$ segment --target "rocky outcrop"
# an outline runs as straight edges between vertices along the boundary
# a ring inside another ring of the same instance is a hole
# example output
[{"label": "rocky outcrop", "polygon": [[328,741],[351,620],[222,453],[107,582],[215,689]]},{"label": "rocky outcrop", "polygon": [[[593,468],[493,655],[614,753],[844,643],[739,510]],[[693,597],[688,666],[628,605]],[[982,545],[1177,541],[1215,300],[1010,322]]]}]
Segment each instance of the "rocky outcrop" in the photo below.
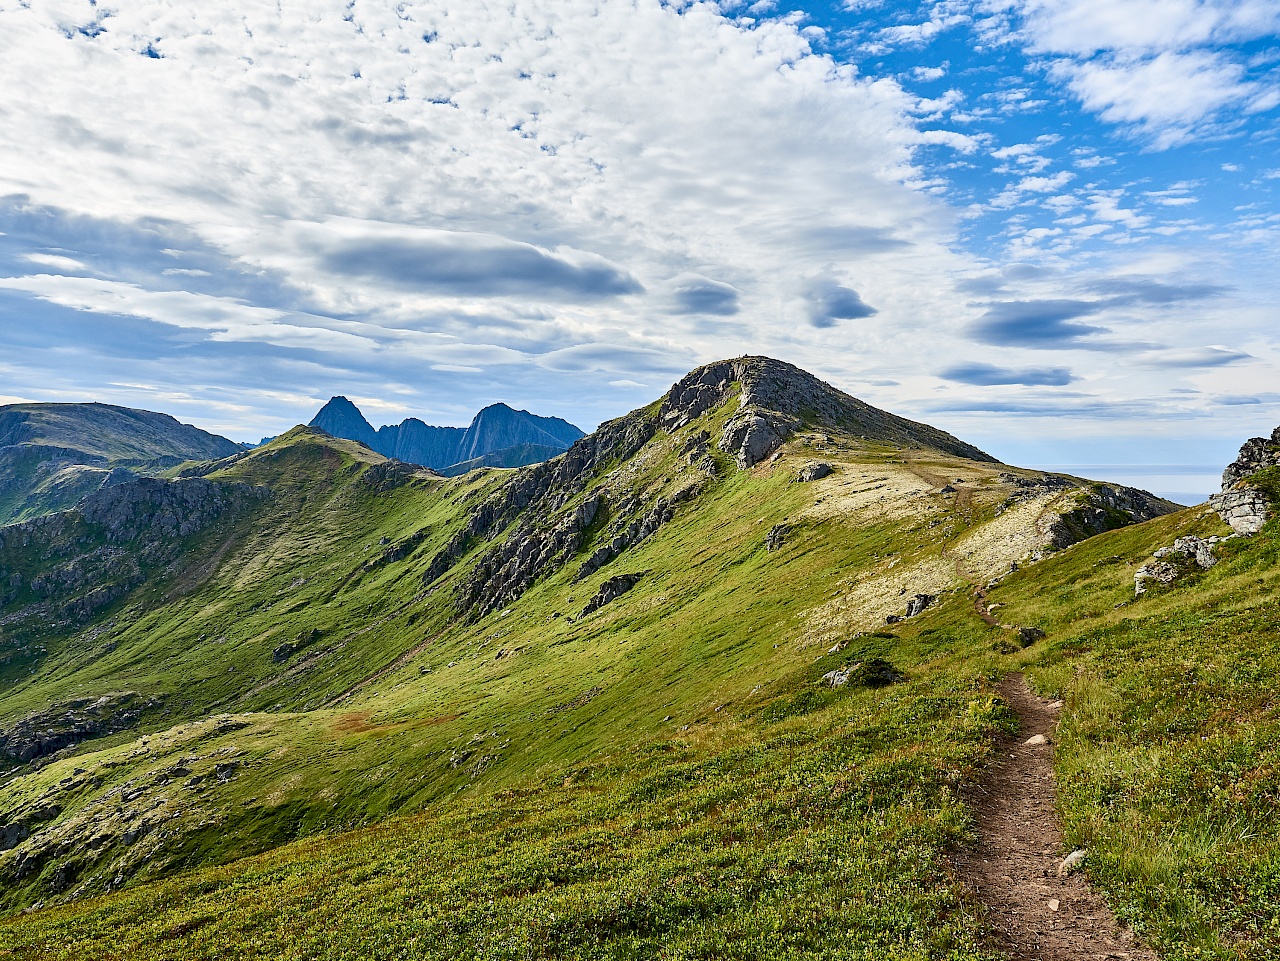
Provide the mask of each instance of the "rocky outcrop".
[{"label": "rocky outcrop", "polygon": [[1179,510],[1180,506],[1158,498],[1148,492],[1132,488],[1101,484],[1093,484],[1081,492],[1075,506],[1059,514],[1048,528],[1048,543],[1053,549],[1061,549],[1098,534],[1145,521]]},{"label": "rocky outcrop", "polygon": [[8,729],[0,730],[0,754],[18,762],[26,762],[52,754],[90,738],[126,730],[136,725],[146,711],[160,706],[160,698],[149,698],[136,692],[118,692],[95,697],[80,698],[57,703],[42,711],[22,719]]},{"label": "rocky outcrop", "polygon": [[806,483],[815,481],[823,478],[831,474],[833,469],[831,464],[823,462],[815,462],[805,465],[797,474],[796,481],[800,483]]},{"label": "rocky outcrop", "polygon": [[[673,385],[656,412],[645,408],[604,424],[553,460],[519,470],[472,510],[465,524],[430,561],[422,581],[429,588],[482,541],[493,541],[506,531],[504,542],[483,554],[457,592],[460,609],[477,616],[511,602],[543,575],[565,563],[583,544],[582,531],[560,513],[585,491],[608,465],[626,463],[660,431],[675,432],[737,396],[738,406],[720,433],[716,446],[732,456],[740,469],[750,468],[777,450],[800,426],[811,423],[849,430],[868,440],[934,449],[991,463],[992,457],[944,432],[872,408],[791,365],[763,357],[745,357],[700,367]],[[586,577],[667,522],[682,495],[699,490],[696,484],[666,499],[658,498],[634,515],[620,505],[604,540],[583,563],[578,576]],[[709,430],[690,434],[680,452],[712,477],[716,472]],[[614,490],[620,501],[628,494]]]},{"label": "rocky outcrop", "polygon": [[543,529],[522,525],[516,528],[502,544],[486,553],[479,559],[459,589],[458,595],[461,606],[476,616],[481,616],[506,606],[519,597],[545,572],[561,566],[578,551],[583,542],[585,532],[595,519],[604,502],[603,497],[597,493],[561,516],[554,525]]},{"label": "rocky outcrop", "polygon": [[608,578],[600,587],[584,608],[582,613],[584,617],[615,600],[632,589],[649,571],[638,572],[621,574]]},{"label": "rocky outcrop", "polygon": [[1241,481],[1265,469],[1280,466],[1280,426],[1271,432],[1270,438],[1255,437],[1248,440],[1243,444],[1235,461],[1224,469],[1222,477],[1222,490],[1229,490]]},{"label": "rocky outcrop", "polygon": [[908,601],[904,615],[888,615],[885,620],[887,624],[899,623],[906,619],[917,616],[938,600],[936,595],[921,593],[916,595]]},{"label": "rocky outcrop", "polygon": [[1167,586],[1196,569],[1207,570],[1215,566],[1219,561],[1212,551],[1215,545],[1229,539],[1212,536],[1206,539],[1191,535],[1178,538],[1173,544],[1156,550],[1153,555],[1154,560],[1140,567],[1135,573],[1135,597],[1146,593],[1151,582]]},{"label": "rocky outcrop", "polygon": [[791,529],[789,525],[785,524],[778,524],[770,529],[765,538],[764,545],[768,551],[772,552],[781,548],[785,542],[786,537]]},{"label": "rocky outcrop", "polygon": [[35,644],[51,630],[81,623],[113,604],[144,583],[151,574],[181,559],[188,539],[265,501],[271,495],[267,489],[195,479],[175,481],[141,478],[130,483],[102,489],[71,510],[0,528],[0,625],[10,645]]},{"label": "rocky outcrop", "polygon": [[700,492],[700,485],[692,484],[677,491],[668,498],[659,496],[648,510],[632,514],[624,510],[619,511],[622,515],[614,521],[604,533],[604,543],[589,555],[579,568],[574,580],[582,580],[617,557],[625,550],[641,543],[674,517],[676,505],[693,498]]},{"label": "rocky outcrop", "polygon": [[906,680],[906,675],[882,658],[872,658],[862,662],[852,663],[823,675],[822,680],[826,682],[833,688],[840,688],[851,684],[874,688],[886,686]]},{"label": "rocky outcrop", "polygon": [[726,423],[718,443],[720,449],[732,455],[740,469],[748,469],[763,460],[779,448],[803,424],[799,418],[764,410],[748,408],[737,413]]},{"label": "rocky outcrop", "polygon": [[1269,518],[1271,510],[1270,498],[1250,481],[1254,476],[1263,471],[1280,466],[1280,427],[1276,427],[1269,438],[1254,437],[1244,443],[1236,460],[1224,470],[1221,491],[1209,498],[1210,505],[1237,534],[1248,536],[1261,530]]}]

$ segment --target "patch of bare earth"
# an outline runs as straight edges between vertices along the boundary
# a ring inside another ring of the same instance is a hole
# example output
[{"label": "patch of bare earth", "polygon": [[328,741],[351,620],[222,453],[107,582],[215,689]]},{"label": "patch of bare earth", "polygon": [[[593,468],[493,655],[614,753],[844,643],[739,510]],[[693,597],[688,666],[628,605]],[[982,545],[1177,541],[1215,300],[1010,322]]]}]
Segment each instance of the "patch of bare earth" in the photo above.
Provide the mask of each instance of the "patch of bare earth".
[{"label": "patch of bare earth", "polygon": [[1020,718],[1020,734],[997,745],[997,755],[976,795],[975,809],[979,836],[977,844],[955,859],[956,869],[985,907],[993,944],[1015,961],[1080,961],[1084,959],[1129,959],[1155,961],[1155,954],[1136,942],[1131,932],[1119,926],[1107,905],[1078,872],[1058,876],[1064,852],[1054,806],[1055,787],[1051,743],[1032,745],[1024,743],[1036,735],[1053,736],[1058,709],[1030,693],[1021,675],[1012,675],[1001,684],[1001,693]]}]

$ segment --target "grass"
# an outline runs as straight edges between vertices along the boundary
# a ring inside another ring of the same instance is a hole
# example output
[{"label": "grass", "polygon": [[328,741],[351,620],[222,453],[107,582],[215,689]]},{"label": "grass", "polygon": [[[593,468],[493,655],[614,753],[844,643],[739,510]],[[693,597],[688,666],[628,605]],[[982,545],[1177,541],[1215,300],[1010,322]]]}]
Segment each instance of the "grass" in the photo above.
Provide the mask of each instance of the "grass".
[{"label": "grass", "polygon": [[[361,481],[373,460],[352,446],[297,434],[240,460],[223,476],[272,486],[277,495],[256,515],[202,541],[191,558],[84,630],[49,639],[27,680],[0,698],[0,713],[14,718],[42,702],[121,685],[166,698],[147,731],[88,742],[70,756],[0,785],[0,823],[55,802],[64,810],[43,832],[50,845],[36,871],[16,878],[17,849],[0,854],[9,908],[45,901],[44,909],[0,920],[0,957],[65,958],[538,958],[987,958],[979,913],[951,876],[945,855],[971,835],[963,794],[1012,718],[992,692],[1000,674],[1021,668],[1041,691],[1067,698],[1056,754],[1067,843],[1089,846],[1088,872],[1123,917],[1168,958],[1258,959],[1276,956],[1280,850],[1276,734],[1276,530],[1226,545],[1219,566],[1133,600],[1133,570],[1180,534],[1223,532],[1218,520],[1195,509],[1095,537],[1005,578],[987,593],[1007,623],[1041,626],[1049,636],[1024,651],[977,618],[955,559],[1006,496],[990,467],[924,453],[801,436],[778,464],[740,473],[727,466],[658,533],[579,583],[575,562],[544,578],[509,608],[473,622],[456,618],[452,593],[470,559],[425,592],[421,572],[501,475],[494,471],[373,491]],[[653,496],[688,483],[682,436],[659,435],[636,459],[605,465],[593,481]],[[941,599],[921,616],[887,630],[842,601],[857,591],[889,611],[927,574]],[[886,658],[907,680],[884,688],[829,688],[822,674],[870,658]],[[625,596],[586,618],[579,612],[605,578],[638,569],[650,572]],[[794,468],[818,456],[838,465],[828,482],[793,484]],[[936,478],[968,477],[963,498],[930,494]],[[765,550],[764,533],[783,522],[791,528],[780,551]],[[723,409],[690,426],[715,429]],[[283,643],[300,646],[281,662],[272,655]]]}]

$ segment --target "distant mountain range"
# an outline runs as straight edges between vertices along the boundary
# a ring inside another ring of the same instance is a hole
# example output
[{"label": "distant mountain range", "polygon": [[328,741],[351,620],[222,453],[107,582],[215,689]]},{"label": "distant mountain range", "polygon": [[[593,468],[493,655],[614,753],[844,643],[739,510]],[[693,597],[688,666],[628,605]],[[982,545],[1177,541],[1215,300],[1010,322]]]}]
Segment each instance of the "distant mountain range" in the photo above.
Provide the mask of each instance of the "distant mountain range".
[{"label": "distant mountain range", "polygon": [[431,468],[447,476],[454,476],[479,467],[519,467],[544,461],[569,448],[584,432],[564,419],[540,416],[499,403],[485,408],[478,413],[467,428],[431,426],[416,418],[374,429],[354,403],[344,396],[335,396],[322,407],[309,424],[334,436],[357,441],[386,457]]},{"label": "distant mountain range", "polygon": [[72,507],[85,496],[107,486],[136,479],[140,475],[154,475],[188,460],[213,460],[229,456],[245,449],[231,440],[182,423],[169,415],[97,403],[27,403],[0,406],[0,525]]}]

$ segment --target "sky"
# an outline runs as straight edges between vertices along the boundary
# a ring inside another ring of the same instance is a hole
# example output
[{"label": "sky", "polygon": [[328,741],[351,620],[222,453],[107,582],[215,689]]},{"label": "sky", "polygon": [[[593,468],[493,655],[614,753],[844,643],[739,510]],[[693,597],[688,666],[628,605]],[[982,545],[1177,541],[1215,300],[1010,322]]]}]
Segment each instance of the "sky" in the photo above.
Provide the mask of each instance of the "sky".
[{"label": "sky", "polygon": [[1092,467],[1163,480],[1164,489],[1207,493],[1243,439],[1280,424],[1280,0],[999,0],[663,3],[656,0],[238,0],[180,4],[165,0],[0,0],[0,402],[95,400],[162,411],[238,440],[256,440],[308,419],[331,394],[351,396],[375,425],[412,417],[456,426],[498,400],[590,427],[653,400],[697,364],[746,353],[778,356],[877,406],[942,427],[1015,465]]}]

